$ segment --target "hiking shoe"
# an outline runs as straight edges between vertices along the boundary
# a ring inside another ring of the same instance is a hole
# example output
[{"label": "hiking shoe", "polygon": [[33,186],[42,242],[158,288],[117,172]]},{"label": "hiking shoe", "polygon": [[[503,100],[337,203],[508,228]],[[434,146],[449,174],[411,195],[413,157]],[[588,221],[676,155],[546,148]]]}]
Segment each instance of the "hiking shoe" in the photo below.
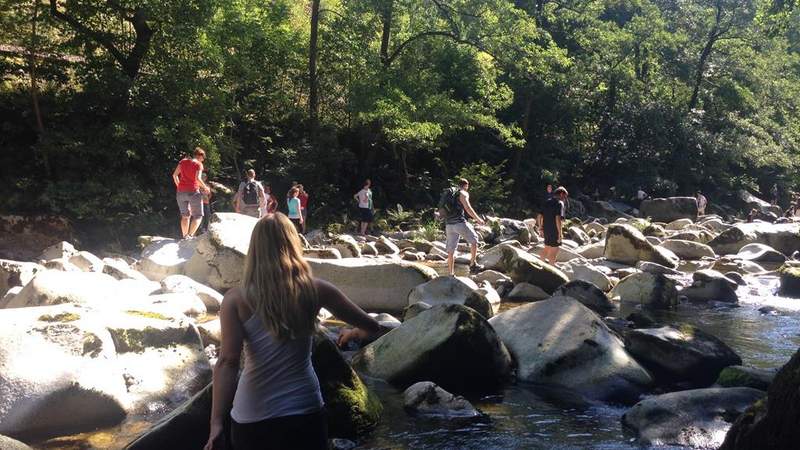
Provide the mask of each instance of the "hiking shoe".
[{"label": "hiking shoe", "polygon": [[470,273],[475,274],[480,272],[484,270],[485,268],[484,266],[476,263],[470,266]]}]

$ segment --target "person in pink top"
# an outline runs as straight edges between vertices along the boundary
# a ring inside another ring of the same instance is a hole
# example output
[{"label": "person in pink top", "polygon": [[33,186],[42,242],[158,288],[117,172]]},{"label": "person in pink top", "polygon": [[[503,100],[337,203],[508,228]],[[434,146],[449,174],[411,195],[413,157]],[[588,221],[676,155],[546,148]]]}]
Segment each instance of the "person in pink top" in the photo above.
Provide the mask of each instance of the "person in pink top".
[{"label": "person in pink top", "polygon": [[301,214],[303,217],[302,233],[306,233],[306,227],[308,211],[308,207],[309,195],[304,189],[303,184],[299,184],[295,187],[297,187],[299,191],[298,197],[300,201],[301,209]]},{"label": "person in pink top", "polygon": [[183,239],[193,238],[203,220],[203,194],[211,191],[202,180],[203,164],[205,157],[205,151],[199,147],[195,147],[193,158],[186,157],[179,162],[172,175],[173,181],[176,187],[176,198],[179,208],[181,217],[180,224]]}]

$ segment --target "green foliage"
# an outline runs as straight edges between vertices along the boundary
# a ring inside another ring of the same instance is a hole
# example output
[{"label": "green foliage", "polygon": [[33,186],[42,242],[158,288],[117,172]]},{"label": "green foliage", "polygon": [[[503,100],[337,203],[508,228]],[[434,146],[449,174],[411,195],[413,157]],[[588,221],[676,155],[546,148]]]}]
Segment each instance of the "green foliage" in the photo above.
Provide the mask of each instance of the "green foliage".
[{"label": "green foliage", "polygon": [[434,241],[441,238],[443,233],[442,226],[442,222],[435,220],[430,220],[422,223],[418,230],[417,236],[428,241]]},{"label": "green foliage", "polygon": [[469,181],[470,185],[469,191],[470,195],[470,201],[474,208],[480,211],[494,211],[498,213],[505,212],[506,202],[512,188],[513,180],[507,179],[503,172],[504,162],[499,165],[491,165],[484,162],[469,165],[462,168],[453,182],[457,185],[457,179],[464,178]]}]

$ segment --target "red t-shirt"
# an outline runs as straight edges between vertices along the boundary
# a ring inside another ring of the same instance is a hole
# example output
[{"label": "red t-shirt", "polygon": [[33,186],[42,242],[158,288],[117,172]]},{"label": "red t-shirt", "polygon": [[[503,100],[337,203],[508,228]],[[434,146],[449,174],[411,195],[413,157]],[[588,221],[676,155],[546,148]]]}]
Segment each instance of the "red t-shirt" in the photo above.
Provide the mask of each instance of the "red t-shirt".
[{"label": "red t-shirt", "polygon": [[199,188],[199,183],[197,177],[198,173],[204,169],[202,163],[192,159],[184,159],[179,162],[179,183],[177,189],[178,192],[196,192]]},{"label": "red t-shirt", "polygon": [[307,193],[300,193],[298,196],[301,206],[302,209],[306,209],[308,204],[308,201],[309,197]]}]

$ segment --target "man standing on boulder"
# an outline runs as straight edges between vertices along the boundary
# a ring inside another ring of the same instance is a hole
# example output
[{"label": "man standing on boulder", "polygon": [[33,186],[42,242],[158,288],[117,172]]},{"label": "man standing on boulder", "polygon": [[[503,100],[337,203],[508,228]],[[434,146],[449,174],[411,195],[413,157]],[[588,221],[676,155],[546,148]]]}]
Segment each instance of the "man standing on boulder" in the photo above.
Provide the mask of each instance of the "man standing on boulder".
[{"label": "man standing on boulder", "polygon": [[256,218],[260,218],[260,206],[266,203],[264,190],[261,184],[255,180],[255,172],[252,168],[246,171],[246,180],[240,183],[237,193],[234,199],[234,204],[235,212],[250,216]]},{"label": "man standing on boulder", "polygon": [[470,272],[476,273],[484,268],[476,263],[478,243],[478,236],[473,227],[467,220],[465,214],[466,213],[479,224],[483,225],[485,222],[479,217],[470,204],[468,191],[469,189],[469,184],[468,180],[461,178],[458,183],[458,189],[455,193],[452,203],[452,206],[447,209],[447,215],[445,220],[446,226],[446,245],[448,269],[451,276],[455,275],[455,254],[459,240],[462,236],[470,245],[471,256],[470,263]]},{"label": "man standing on boulder", "polygon": [[197,146],[194,151],[194,158],[189,158],[188,153],[179,163],[175,169],[172,176],[177,191],[176,198],[179,208],[181,217],[180,224],[183,239],[193,238],[202,221],[203,217],[202,193],[211,192],[202,179],[203,165],[205,158],[205,151]]},{"label": "man standing on boulder", "polygon": [[563,187],[559,187],[554,191],[554,195],[545,205],[543,216],[543,230],[545,245],[541,255],[544,260],[552,265],[555,265],[560,245],[563,237],[562,222],[565,217],[565,202],[568,196],[567,190]]},{"label": "man standing on boulder", "polygon": [[373,204],[371,186],[371,179],[366,179],[361,190],[354,195],[354,197],[357,201],[358,205],[360,228],[360,234],[364,236],[370,223],[372,223],[374,214],[373,213]]}]

